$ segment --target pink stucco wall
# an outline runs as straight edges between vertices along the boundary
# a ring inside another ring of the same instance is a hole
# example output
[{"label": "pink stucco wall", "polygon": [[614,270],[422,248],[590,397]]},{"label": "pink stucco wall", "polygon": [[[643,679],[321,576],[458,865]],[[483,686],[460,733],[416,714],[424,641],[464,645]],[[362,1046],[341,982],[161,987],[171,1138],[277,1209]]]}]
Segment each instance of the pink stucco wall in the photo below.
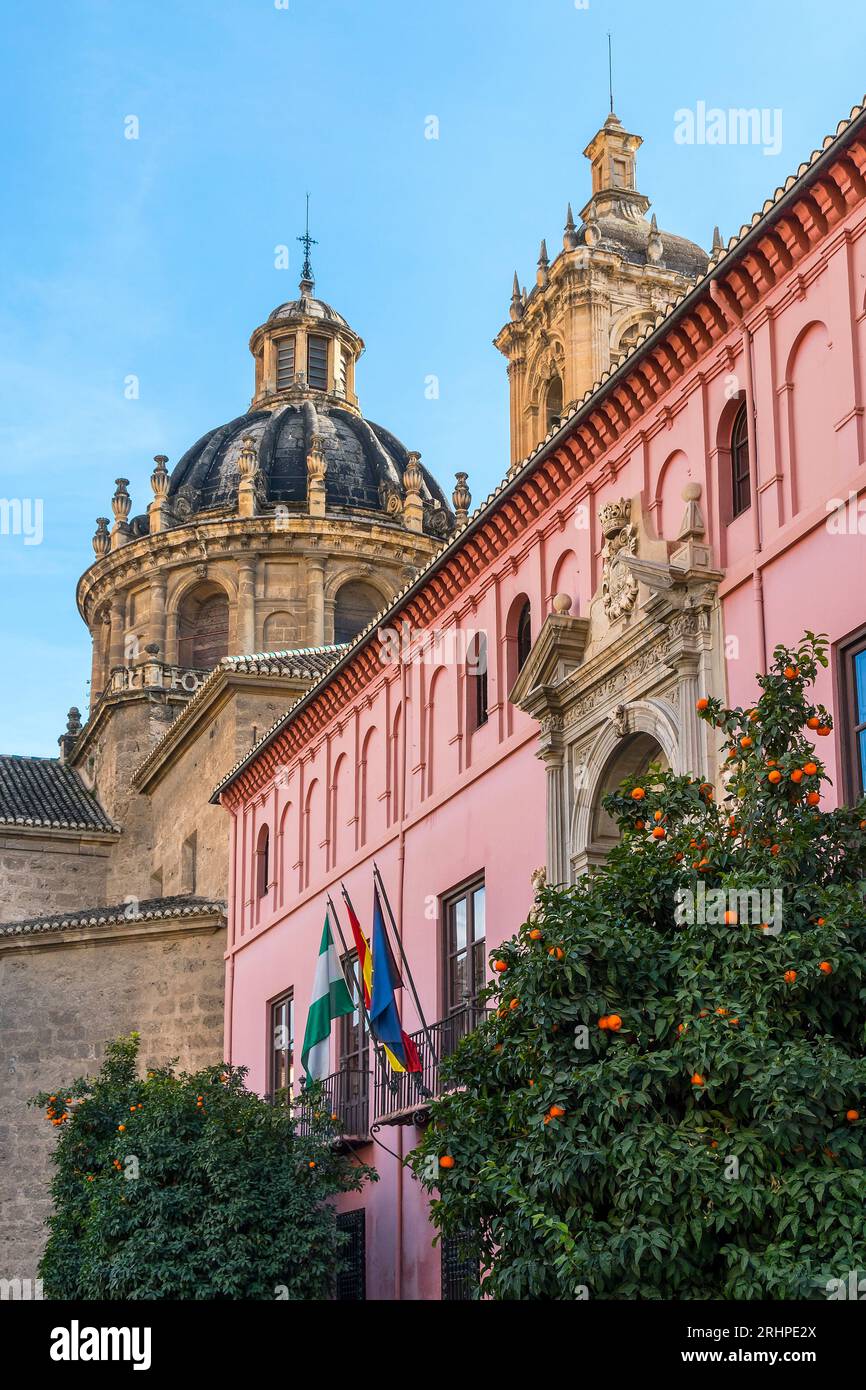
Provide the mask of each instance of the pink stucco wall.
[{"label": "pink stucco wall", "polygon": [[[707,293],[701,332],[684,333],[633,389],[584,437],[579,449],[562,445],[559,471],[527,526],[505,517],[515,539],[495,551],[496,507],[490,516],[490,563],[468,565],[459,593],[434,605],[438,628],[487,631],[490,656],[489,723],[469,733],[463,663],[383,665],[321,721],[304,748],[224,800],[232,812],[232,871],[226,1017],[229,1057],[250,1067],[252,1085],[267,1089],[267,1002],[293,987],[299,1040],[302,1035],[328,889],[337,899],[342,878],[369,929],[372,859],[382,870],[429,1020],[442,1016],[442,932],[437,916],[441,895],[476,873],[486,878],[488,947],[514,932],[531,904],[530,873],[545,860],[545,768],[535,755],[538,729],[506,699],[514,677],[513,617],[521,602],[530,599],[534,637],[557,591],[571,595],[574,613],[586,614],[600,582],[603,543],[597,512],[606,501],[639,495],[649,534],[674,542],[681,524],[683,484],[697,481],[715,565],[726,574],[721,584],[727,693],[733,703],[752,700],[755,678],[777,641],[794,642],[806,628],[827,632],[834,646],[832,669],[819,681],[818,698],[835,707],[839,644],[866,623],[866,531],[835,535],[827,525],[828,499],[866,494],[863,441],[866,262],[866,183],[838,178],[846,203],[810,193],[799,212],[803,236],[777,236],[742,274],[729,273],[725,298]],[[409,1173],[373,1145],[360,1155],[377,1165],[382,1181],[348,1204],[367,1206],[368,1297],[438,1298],[440,1257],[431,1249],[425,1199]],[[733,416],[741,399],[753,400],[757,491],[748,510],[732,521],[729,444]],[[254,894],[255,845],[263,824],[270,827],[272,881],[259,901]],[[416,1137],[411,1127],[383,1131],[384,1142],[407,1152]],[[820,746],[839,787],[841,735]],[[403,1022],[410,1032],[419,1022],[405,990]],[[667,372],[671,385],[661,393],[653,389]],[[596,440],[604,447],[588,465]]]}]

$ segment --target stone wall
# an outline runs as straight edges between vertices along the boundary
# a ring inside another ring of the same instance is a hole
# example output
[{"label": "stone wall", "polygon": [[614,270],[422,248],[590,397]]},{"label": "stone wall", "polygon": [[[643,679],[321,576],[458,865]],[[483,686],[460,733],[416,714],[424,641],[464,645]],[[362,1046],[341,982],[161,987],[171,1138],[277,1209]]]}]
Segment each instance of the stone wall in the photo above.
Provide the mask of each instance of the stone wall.
[{"label": "stone wall", "polygon": [[55,932],[38,937],[0,937],[0,997],[2,1001],[2,1056],[0,1080],[0,1278],[34,1277],[45,1239],[44,1221],[50,1210],[49,1188],[55,1133],[40,1111],[27,1107],[27,1099],[42,1089],[52,1089],[98,1070],[106,1041],[137,1029],[142,1035],[141,1068],[178,1056],[181,1068],[193,1069],[222,1060],[224,953],[225,927],[223,917],[203,910],[201,917]]},{"label": "stone wall", "polygon": [[104,904],[108,857],[114,850],[119,837],[115,835],[91,835],[48,829],[43,830],[5,827],[0,834],[0,923],[78,910],[87,905]]}]

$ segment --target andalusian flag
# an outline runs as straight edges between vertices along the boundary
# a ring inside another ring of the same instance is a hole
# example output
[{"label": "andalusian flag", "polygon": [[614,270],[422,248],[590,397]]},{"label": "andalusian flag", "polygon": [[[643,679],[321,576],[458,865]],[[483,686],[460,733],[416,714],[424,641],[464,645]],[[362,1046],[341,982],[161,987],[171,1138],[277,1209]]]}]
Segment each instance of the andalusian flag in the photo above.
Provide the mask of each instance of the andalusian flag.
[{"label": "andalusian flag", "polygon": [[310,1007],[307,1018],[301,1057],[308,1083],[326,1078],[330,1071],[330,1049],[329,1044],[332,1022],[337,1018],[354,1012],[355,1005],[345,980],[334,946],[329,919],[326,913]]}]

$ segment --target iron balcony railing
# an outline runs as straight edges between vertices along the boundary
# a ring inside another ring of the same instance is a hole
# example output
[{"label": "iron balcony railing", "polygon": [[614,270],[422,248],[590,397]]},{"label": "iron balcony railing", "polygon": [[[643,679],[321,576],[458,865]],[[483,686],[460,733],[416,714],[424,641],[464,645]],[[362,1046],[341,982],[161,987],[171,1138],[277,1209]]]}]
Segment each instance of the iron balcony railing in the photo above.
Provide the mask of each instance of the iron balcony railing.
[{"label": "iron balcony railing", "polygon": [[[369,1098],[369,1071],[365,1069],[344,1069],[323,1079],[321,1097],[318,1108],[328,1116],[336,1127],[338,1137],[347,1140],[369,1139],[370,1127]],[[313,1118],[308,1107],[301,1098],[301,1104],[296,1103],[296,1129],[299,1134],[309,1133],[313,1125]]]},{"label": "iron balcony railing", "polygon": [[429,1027],[427,1031],[421,1030],[410,1035],[418,1051],[422,1069],[420,1073],[394,1073],[381,1062],[377,1062],[375,1069],[374,1108],[374,1124],[410,1122],[413,1113],[424,1109],[430,1100],[441,1093],[440,1063],[455,1050],[457,1044],[483,1020],[486,1010],[479,1005],[469,1004]]}]

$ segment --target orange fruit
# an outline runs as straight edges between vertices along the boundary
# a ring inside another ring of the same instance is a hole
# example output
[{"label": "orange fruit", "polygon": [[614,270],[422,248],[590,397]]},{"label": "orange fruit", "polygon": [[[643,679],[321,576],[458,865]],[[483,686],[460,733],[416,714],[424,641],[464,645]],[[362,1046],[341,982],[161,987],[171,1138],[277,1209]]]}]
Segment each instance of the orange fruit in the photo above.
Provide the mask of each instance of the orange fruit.
[{"label": "orange fruit", "polygon": [[790,775],[790,780],[796,784],[799,784],[802,780],[804,773],[802,769],[794,769]]},{"label": "orange fruit", "polygon": [[640,787],[637,787],[631,791],[631,798],[636,801],[644,799],[646,794],[644,789]]},{"label": "orange fruit", "polygon": [[448,1170],[453,1169],[455,1162],[454,1158],[448,1154],[444,1154],[439,1159],[439,1167]]},{"label": "orange fruit", "polygon": [[784,668],[784,674],[787,680],[795,680],[799,673],[798,668],[789,665]]},{"label": "orange fruit", "polygon": [[816,791],[810,791],[807,795],[806,800],[808,805],[815,806],[820,803],[820,794]]},{"label": "orange fruit", "polygon": [[501,973],[507,970],[508,966],[507,961],[499,959],[494,962],[494,970]]},{"label": "orange fruit", "polygon": [[850,1122],[855,1122],[860,1118],[859,1113],[856,1109],[849,1109],[846,1113],[846,1119]]},{"label": "orange fruit", "polygon": [[509,1006],[511,1010],[515,1010],[519,1005],[519,1001],[515,996],[511,1001]]},{"label": "orange fruit", "polygon": [[666,837],[666,830],[661,826],[656,826],[652,832],[652,838],[661,839]]},{"label": "orange fruit", "polygon": [[749,748],[753,746],[753,739],[749,736],[743,736],[740,740],[740,746],[744,748]]},{"label": "orange fruit", "polygon": [[817,730],[817,735],[823,737],[828,736],[831,732],[831,726],[820,726]]},{"label": "orange fruit", "polygon": [[806,723],[808,728],[815,730],[820,726],[820,719],[816,716],[812,716],[807,719]]},{"label": "orange fruit", "polygon": [[601,1016],[598,1021],[598,1027],[603,1030],[606,1030],[609,1026],[609,1016]]},{"label": "orange fruit", "polygon": [[811,776],[816,774],[818,770],[816,762],[810,761],[804,765],[803,770],[805,774]]},{"label": "orange fruit", "polygon": [[780,847],[777,843],[770,846],[771,854],[776,855],[780,852]]},{"label": "orange fruit", "polygon": [[705,1085],[705,1081],[701,1074],[694,1072],[691,1078],[691,1084],[696,1087],[702,1087]]},{"label": "orange fruit", "polygon": [[654,813],[654,821],[658,822],[662,821],[664,813],[660,810],[656,810]]},{"label": "orange fruit", "polygon": [[554,1104],[550,1108],[548,1112],[551,1118],[559,1118],[564,1116],[566,1112],[562,1107]]},{"label": "orange fruit", "polygon": [[607,1017],[607,1026],[608,1030],[616,1032],[619,1031],[622,1026],[622,1018],[617,1014],[612,1014]]},{"label": "orange fruit", "polygon": [[768,781],[772,784],[777,784],[781,781],[782,775],[780,771],[773,769],[768,775]]},{"label": "orange fruit", "polygon": [[700,697],[696,703],[696,711],[702,711],[707,709],[709,704],[709,699],[706,697]]},{"label": "orange fruit", "polygon": [[833,968],[830,962],[825,960],[819,963],[819,970],[826,975],[833,973]]},{"label": "orange fruit", "polygon": [[119,1132],[124,1132],[126,1127],[124,1124],[119,1124],[117,1128]]},{"label": "orange fruit", "polygon": [[529,934],[531,940],[538,940],[542,939],[543,935],[541,929],[536,927],[531,930]]},{"label": "orange fruit", "polygon": [[738,923],[738,915],[735,911],[729,910],[724,913],[724,923],[730,925]]},{"label": "orange fruit", "polygon": [[556,946],[550,948],[548,953],[550,957],[560,960],[564,959],[564,952],[561,947]]},{"label": "orange fruit", "polygon": [[680,1023],[677,1027],[678,1034],[682,1034],[686,1030],[686,1026],[684,1023]]},{"label": "orange fruit", "polygon": [[786,983],[792,984],[797,980],[797,971],[790,969],[785,972],[783,977]]},{"label": "orange fruit", "polygon": [[311,1169],[315,1169],[316,1165],[316,1161],[310,1160],[308,1166]]}]

